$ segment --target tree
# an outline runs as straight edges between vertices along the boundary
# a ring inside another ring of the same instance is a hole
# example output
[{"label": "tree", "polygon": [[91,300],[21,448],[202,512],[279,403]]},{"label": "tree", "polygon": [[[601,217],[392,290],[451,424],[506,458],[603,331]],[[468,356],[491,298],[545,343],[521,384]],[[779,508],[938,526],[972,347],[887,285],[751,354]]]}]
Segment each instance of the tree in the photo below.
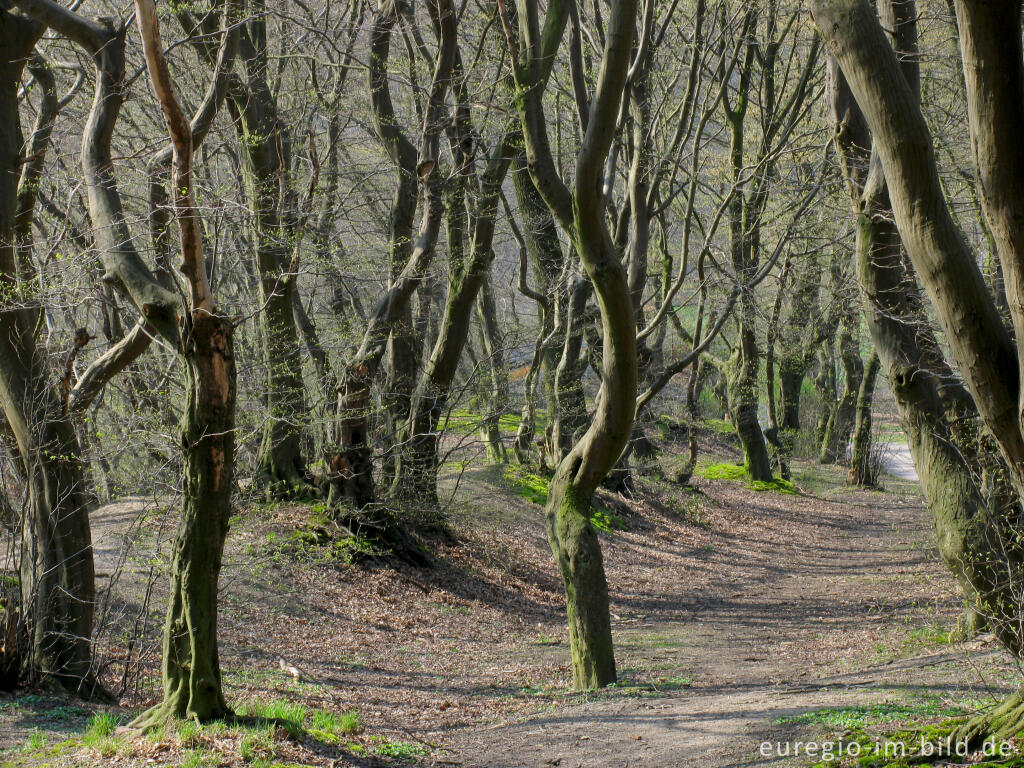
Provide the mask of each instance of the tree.
[{"label": "tree", "polygon": [[[892,265],[899,256],[891,224],[884,231],[887,202],[907,255],[926,292],[972,400],[1002,454],[1003,484],[1016,492],[984,497],[962,453],[955,446],[945,414],[952,407],[949,377],[943,376],[931,344],[914,349],[907,320],[916,313],[915,300],[899,277],[862,257],[859,262],[870,299],[900,302],[891,324],[882,312],[868,312],[879,355],[896,392],[918,470],[940,533],[940,550],[967,588],[977,593],[977,605],[1004,646],[1018,657],[1024,648],[1019,597],[1022,562],[1015,527],[1024,482],[1024,437],[1021,432],[1019,350],[1004,326],[971,250],[952,218],[940,185],[932,140],[917,99],[918,77],[912,60],[899,60],[868,3],[860,0],[812,1],[812,13],[870,130],[873,148],[871,162],[855,176],[863,179],[860,252],[870,255],[883,243]],[[998,249],[1018,339],[1021,316],[1015,285],[1022,266],[1014,223],[1023,201],[1009,170],[1021,149],[1015,138],[1024,124],[1019,6],[1013,3],[992,5],[966,0],[956,2],[972,138],[985,211]],[[958,736],[974,742],[990,734],[1003,737],[1021,730],[1024,694],[1018,693],[997,709],[970,722]],[[915,18],[912,2],[889,5],[891,17],[900,22]],[[856,126],[859,118],[855,116],[839,126]],[[866,140],[859,139],[861,166]]]},{"label": "tree", "polygon": [[570,234],[600,307],[603,337],[602,383],[592,424],[559,463],[549,489],[546,513],[549,540],[565,585],[575,688],[584,689],[607,685],[616,681],[606,580],[599,540],[590,519],[591,497],[602,479],[617,461],[631,434],[637,386],[635,316],[626,272],[612,241],[604,218],[603,167],[614,139],[616,122],[628,74],[638,2],[619,0],[611,4],[598,82],[590,104],[587,125],[577,157],[575,183],[570,191],[556,171],[546,134],[542,96],[550,71],[550,62],[561,39],[569,11],[563,2],[550,4],[542,33],[537,2],[519,1],[518,45],[507,14],[503,19],[514,64],[518,107],[531,175],[556,220]]},{"label": "tree", "polygon": [[[10,627],[12,616],[18,616],[20,653],[3,664],[20,666],[20,676],[87,696],[102,695],[93,678],[91,639],[95,596],[94,571],[88,513],[92,499],[86,480],[78,438],[38,339],[43,309],[31,253],[35,192],[59,107],[54,82],[48,63],[32,51],[46,27],[32,18],[12,10],[0,9],[0,115],[0,317],[0,418],[6,443],[13,448],[28,489],[27,513],[21,525],[20,599],[5,602],[5,623]],[[37,80],[41,102],[37,120],[25,153],[18,100],[18,88],[26,61]],[[4,677],[15,683],[19,675],[8,668]]]},{"label": "tree", "polygon": [[[236,372],[232,340],[234,329],[230,319],[218,311],[211,289],[203,246],[200,214],[193,184],[193,130],[179,103],[164,54],[154,0],[137,0],[135,8],[147,68],[171,138],[173,206],[179,233],[182,262],[180,268],[188,293],[182,313],[182,334],[179,351],[186,368],[186,399],[182,438],[184,457],[183,508],[172,557],[170,596],[163,635],[162,662],[163,701],[138,717],[132,725],[139,728],[157,727],[170,717],[193,719],[204,722],[225,716],[229,711],[223,696],[217,644],[217,589],[234,488]],[[224,6],[224,29],[216,61],[218,70],[229,65],[238,44],[235,7],[230,0]]]},{"label": "tree", "polygon": [[[455,17],[448,2],[438,5],[439,41],[418,151],[404,134],[396,118],[386,75],[392,30],[398,19],[399,7],[390,0],[385,0],[373,17],[370,41],[372,66],[368,70],[375,131],[396,167],[395,190],[389,220],[389,243],[392,278],[387,290],[377,303],[357,349],[347,362],[339,383],[334,442],[328,458],[331,486],[330,501],[336,506],[344,502],[358,512],[374,505],[377,501],[373,477],[372,448],[369,434],[371,385],[376,378],[393,333],[398,333],[398,347],[390,347],[399,359],[391,364],[403,380],[414,373],[406,358],[408,318],[408,302],[423,281],[424,274],[434,256],[443,213],[439,156],[443,109],[456,54]],[[423,185],[424,203],[419,232],[412,238],[412,221],[416,210],[416,179]],[[410,401],[401,399],[388,407],[402,415],[409,413]]]}]

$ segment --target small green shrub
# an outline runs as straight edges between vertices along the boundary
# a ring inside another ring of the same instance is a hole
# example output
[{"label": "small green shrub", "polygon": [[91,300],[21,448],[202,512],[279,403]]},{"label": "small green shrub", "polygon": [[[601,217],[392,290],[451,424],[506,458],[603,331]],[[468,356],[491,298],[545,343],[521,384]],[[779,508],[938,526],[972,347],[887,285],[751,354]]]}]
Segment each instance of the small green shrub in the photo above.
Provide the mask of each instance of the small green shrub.
[{"label": "small green shrub", "polygon": [[375,737],[373,740],[377,742],[372,751],[375,755],[401,759],[412,759],[416,757],[429,754],[429,748],[425,745],[389,739],[385,737]]}]

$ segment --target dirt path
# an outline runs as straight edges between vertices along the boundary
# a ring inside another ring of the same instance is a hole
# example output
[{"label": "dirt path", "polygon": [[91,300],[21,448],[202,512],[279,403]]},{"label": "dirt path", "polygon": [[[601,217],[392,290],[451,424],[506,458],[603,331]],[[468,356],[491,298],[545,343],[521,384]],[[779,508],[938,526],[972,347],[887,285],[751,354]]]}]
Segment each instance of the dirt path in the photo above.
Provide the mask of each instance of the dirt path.
[{"label": "dirt path", "polygon": [[918,482],[918,476],[909,447],[906,443],[889,442],[879,444],[878,448],[881,452],[884,471],[890,475],[901,480],[912,482]]},{"label": "dirt path", "polygon": [[[358,710],[366,731],[355,737],[366,751],[390,743],[423,766],[615,766],[808,766],[809,759],[761,759],[760,744],[822,735],[822,726],[777,720],[827,707],[890,701],[908,704],[1006,694],[1018,680],[990,640],[951,646],[945,635],[956,623],[959,602],[952,579],[937,557],[928,518],[912,485],[892,481],[889,493],[848,490],[841,470],[803,463],[795,468],[800,494],[754,491],[739,482],[697,478],[697,493],[664,481],[648,480],[632,503],[605,496],[600,501],[622,527],[601,534],[612,606],[619,686],[587,696],[572,693],[563,594],[546,539],[542,509],[516,482],[493,468],[464,472],[450,516],[455,536],[432,542],[437,567],[425,570],[369,564],[351,565],[327,543],[309,543],[310,509],[301,505],[241,508],[233,524],[221,581],[220,646],[228,698],[232,703],[284,701],[317,713]],[[121,700],[124,715],[153,703],[159,694],[159,630],[166,586],[166,560],[177,514],[172,500],[123,499],[92,514],[103,623],[100,646],[113,686],[120,680],[124,639],[146,617],[130,670],[137,682]],[[86,709],[67,717],[63,701],[0,698],[0,750],[23,743],[38,728],[52,741],[85,726]],[[348,748],[304,745],[291,762],[320,767],[364,764]],[[302,669],[301,680],[279,669],[280,656]],[[217,759],[233,768],[248,764],[236,755]],[[147,765],[141,754],[125,765]]]},{"label": "dirt path", "polygon": [[[1000,653],[986,640],[963,645],[929,643],[926,615],[953,622],[956,598],[928,600],[953,589],[934,553],[928,522],[919,500],[857,492],[828,501],[796,497],[780,504],[776,494],[765,494],[765,508],[748,510],[755,521],[714,537],[714,562],[724,566],[722,581],[694,591],[683,582],[665,607],[687,618],[615,633],[620,657],[629,656],[633,643],[651,650],[650,636],[661,638],[658,650],[693,667],[693,686],[668,698],[606,701],[558,709],[521,720],[455,734],[451,741],[454,764],[480,766],[708,766],[807,765],[810,761],[760,757],[759,746],[765,740],[786,740],[800,729],[778,725],[777,718],[823,707],[946,696],[970,689],[973,696],[1011,690],[1007,681],[985,683],[980,671],[1000,662]],[[610,570],[613,593],[616,567],[614,554]],[[926,602],[931,614],[920,612]]]}]

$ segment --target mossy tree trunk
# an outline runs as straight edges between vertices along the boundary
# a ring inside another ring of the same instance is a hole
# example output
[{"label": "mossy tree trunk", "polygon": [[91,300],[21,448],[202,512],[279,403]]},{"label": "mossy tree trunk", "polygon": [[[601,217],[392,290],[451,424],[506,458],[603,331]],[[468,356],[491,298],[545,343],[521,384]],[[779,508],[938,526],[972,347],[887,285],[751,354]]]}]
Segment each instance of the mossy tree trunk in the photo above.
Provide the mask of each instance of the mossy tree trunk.
[{"label": "mossy tree trunk", "polygon": [[[550,72],[550,62],[564,32],[569,9],[558,3],[550,5],[541,34],[538,3],[528,0],[519,4],[519,57],[515,69],[519,108],[531,174],[556,220],[572,234],[576,250],[591,281],[601,314],[603,353],[601,357],[602,386],[591,425],[559,463],[549,490],[546,514],[549,541],[565,585],[574,681],[577,690],[607,685],[616,681],[607,588],[599,539],[590,521],[592,494],[622,453],[632,430],[637,384],[635,315],[626,272],[612,242],[604,216],[603,167],[614,137],[616,120],[624,93],[638,6],[634,0],[618,0],[610,5],[600,78],[589,109],[586,131],[577,157],[575,183],[571,192],[557,172],[547,139],[542,94]],[[502,19],[507,30],[510,26],[508,18]]]},{"label": "mossy tree trunk", "polygon": [[[1019,592],[1024,570],[1015,523],[1020,501],[1024,440],[1016,417],[1020,392],[1019,352],[1008,335],[972,254],[955,225],[942,192],[929,133],[920,108],[916,55],[897,56],[867,0],[812,1],[812,14],[836,60],[833,70],[833,110],[852,192],[859,205],[858,275],[868,301],[868,319],[875,345],[900,406],[901,418],[936,526],[941,554],[964,586],[970,611],[983,613],[997,638],[1016,657],[1024,651]],[[973,142],[989,218],[1006,272],[1008,297],[1020,266],[1017,236],[1024,202],[1013,167],[1019,167],[1024,106],[1020,97],[1024,74],[1021,49],[1019,5],[956,1]],[[957,445],[961,427],[975,407],[1001,448],[1002,459],[994,462],[1004,478],[1005,490],[982,494],[968,455]],[[899,249],[901,245],[921,278],[971,396],[957,393],[958,385],[944,370],[929,330]],[[1014,736],[1024,725],[1024,697],[1017,693],[996,710],[973,719],[954,736],[977,745],[987,735]],[[916,12],[912,2],[886,2],[878,8],[899,52],[916,54]],[[1000,218],[1009,214],[1018,224],[1010,226]],[[866,156],[869,144],[874,147],[869,167]]]},{"label": "mossy tree trunk", "polygon": [[[162,640],[163,700],[134,721],[133,726],[144,729],[158,726],[172,716],[206,722],[230,714],[223,695],[217,643],[218,581],[231,510],[235,456],[236,371],[233,350],[233,324],[219,313],[210,288],[199,214],[192,184],[193,134],[177,99],[164,54],[153,0],[137,0],[134,6],[147,66],[171,138],[173,203],[180,237],[181,271],[187,290],[180,350],[186,373],[186,399],[182,423],[183,475],[183,507],[171,562],[169,600]],[[237,29],[233,3],[226,3],[218,63],[229,64],[235,53]]]},{"label": "mossy tree trunk", "polygon": [[230,712],[223,695],[217,643],[218,581],[231,510],[235,446],[235,371],[231,323],[223,316],[194,313],[190,334],[186,339],[186,403],[183,422],[183,508],[172,555],[169,603],[162,638],[162,670],[163,701],[140,717],[134,725],[143,728],[158,724],[170,717],[207,721],[224,717]]},{"label": "mossy tree trunk", "polygon": [[852,485],[867,487],[877,484],[876,470],[873,466],[872,447],[872,414],[874,393],[878,373],[880,369],[880,359],[877,351],[873,350],[862,379],[857,398],[857,413],[851,455],[851,463],[847,482]]}]

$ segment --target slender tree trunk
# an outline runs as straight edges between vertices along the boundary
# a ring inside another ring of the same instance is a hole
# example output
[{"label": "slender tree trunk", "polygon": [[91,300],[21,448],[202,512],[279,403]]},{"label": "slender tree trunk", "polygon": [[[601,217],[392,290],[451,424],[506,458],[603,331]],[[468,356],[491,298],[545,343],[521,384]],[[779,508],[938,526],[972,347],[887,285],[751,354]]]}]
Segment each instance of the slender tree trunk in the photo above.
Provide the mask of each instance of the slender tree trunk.
[{"label": "slender tree trunk", "polygon": [[507,462],[507,452],[502,438],[499,421],[501,416],[505,414],[509,405],[509,376],[504,337],[499,323],[496,304],[489,280],[485,280],[480,291],[477,308],[482,330],[483,345],[488,361],[489,401],[486,406],[487,410],[481,427],[482,435],[486,448],[488,462],[492,464],[503,464]]},{"label": "slender tree trunk", "polygon": [[734,426],[743,452],[745,469],[752,480],[770,481],[772,477],[769,454],[758,417],[758,391],[759,351],[755,335],[752,297],[741,297],[741,314],[745,316],[741,321],[740,336],[734,353],[727,367],[728,402],[734,421]]},{"label": "slender tree trunk", "polygon": [[846,450],[856,417],[858,392],[864,375],[864,367],[860,354],[859,341],[856,335],[859,331],[859,325],[856,313],[851,316],[848,312],[843,320],[839,342],[840,355],[844,372],[844,392],[835,407],[822,441],[819,462],[823,464],[832,464],[845,460]]},{"label": "slender tree trunk", "polygon": [[[449,398],[461,355],[468,339],[473,309],[488,272],[493,254],[492,244],[500,189],[508,168],[511,149],[516,140],[517,132],[509,130],[494,149],[483,177],[481,196],[474,209],[468,261],[462,257],[461,241],[464,237],[464,204],[460,198],[457,203],[450,202],[449,249],[453,251],[452,277],[437,340],[417,385],[408,427],[402,434],[406,446],[402,456],[402,465],[396,473],[395,491],[400,497],[421,499],[428,506],[437,503],[438,425]],[[452,207],[460,209],[462,214],[452,217]]]},{"label": "slender tree trunk", "polygon": [[296,264],[292,257],[293,215],[294,195],[289,177],[290,142],[279,115],[276,99],[266,79],[267,67],[266,22],[259,2],[239,41],[246,77],[233,82],[231,97],[238,137],[245,156],[244,176],[254,214],[251,227],[259,279],[258,284],[266,386],[267,419],[263,427],[261,444],[257,454],[257,474],[273,497],[287,497],[310,492],[310,479],[302,449],[307,427],[305,387],[302,374],[301,347],[293,309],[296,298]]},{"label": "slender tree trunk", "polygon": [[872,465],[872,417],[873,399],[877,377],[880,367],[880,359],[877,351],[873,351],[865,370],[858,393],[856,422],[851,457],[851,465],[848,477],[848,484],[866,487],[876,485],[875,470]]}]

